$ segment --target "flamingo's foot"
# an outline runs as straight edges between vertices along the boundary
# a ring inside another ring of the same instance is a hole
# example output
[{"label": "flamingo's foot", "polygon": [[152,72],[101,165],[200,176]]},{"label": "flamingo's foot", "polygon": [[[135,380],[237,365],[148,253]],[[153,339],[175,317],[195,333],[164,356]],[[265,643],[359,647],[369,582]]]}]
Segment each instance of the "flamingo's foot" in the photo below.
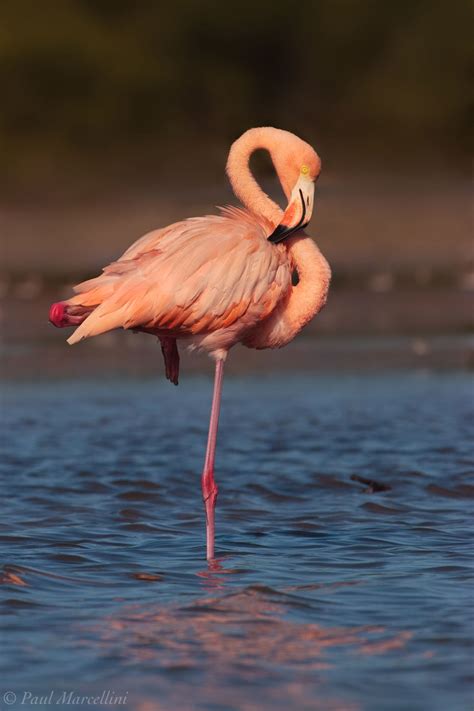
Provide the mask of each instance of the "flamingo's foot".
[{"label": "flamingo's foot", "polygon": [[166,378],[175,385],[178,385],[180,360],[176,340],[175,338],[167,337],[159,337],[165,365],[165,370]]},{"label": "flamingo's foot", "polygon": [[64,305],[62,302],[58,302],[52,304],[50,308],[49,315],[49,320],[54,326],[58,327],[62,327],[64,318]]},{"label": "flamingo's foot", "polygon": [[56,302],[51,305],[49,313],[49,320],[55,327],[60,328],[80,325],[91,312],[91,308],[86,307],[79,305],[70,306],[67,302]]}]

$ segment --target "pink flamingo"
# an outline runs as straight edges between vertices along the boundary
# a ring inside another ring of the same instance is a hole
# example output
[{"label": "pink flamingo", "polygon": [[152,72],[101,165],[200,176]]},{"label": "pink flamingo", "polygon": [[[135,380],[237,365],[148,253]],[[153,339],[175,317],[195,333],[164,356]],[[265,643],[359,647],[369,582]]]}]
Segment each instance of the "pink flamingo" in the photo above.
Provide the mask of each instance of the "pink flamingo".
[{"label": "pink flamingo", "polygon": [[[73,298],[53,304],[50,310],[50,320],[56,327],[79,326],[68,339],[69,345],[119,327],[153,334],[161,341],[167,379],[177,385],[179,372],[178,338],[192,349],[205,350],[215,361],[215,378],[207,447],[202,478],[202,490],[206,514],[207,559],[214,559],[214,514],[218,490],[214,477],[214,464],[224,365],[229,349],[239,341],[249,348],[277,348],[288,344],[325,304],[330,280],[330,268],[314,242],[303,230],[311,218],[313,207],[314,183],[320,172],[320,159],[311,146],[290,132],[270,127],[249,129],[231,146],[227,164],[227,173],[234,192],[245,208],[225,207],[216,215],[191,218],[149,233],[137,241],[116,261],[105,267],[101,275],[77,285]],[[259,187],[249,168],[250,155],[257,149],[267,149],[289,203],[284,213]],[[292,285],[292,273],[296,270],[299,284]]]}]

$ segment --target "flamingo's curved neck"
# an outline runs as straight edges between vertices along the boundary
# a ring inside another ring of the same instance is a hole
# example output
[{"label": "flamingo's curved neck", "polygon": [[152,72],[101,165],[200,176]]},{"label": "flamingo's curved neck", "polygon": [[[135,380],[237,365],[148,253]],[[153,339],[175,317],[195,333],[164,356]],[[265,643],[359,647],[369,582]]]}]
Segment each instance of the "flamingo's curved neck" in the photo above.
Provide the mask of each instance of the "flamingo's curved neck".
[{"label": "flamingo's curved neck", "polygon": [[279,206],[261,189],[251,172],[249,165],[249,159],[254,152],[259,149],[266,149],[271,153],[276,145],[270,132],[276,129],[262,128],[247,130],[231,147],[227,163],[226,170],[232,187],[235,194],[245,206],[252,212],[262,216],[275,226],[280,222],[283,212]]},{"label": "flamingo's curved neck", "polygon": [[286,296],[267,319],[250,332],[243,342],[247,346],[255,348],[274,348],[283,346],[290,342],[300,331],[321,309],[325,305],[331,274],[329,265],[312,239],[304,233],[290,237],[286,246],[292,264],[298,273],[299,283],[288,290]]}]

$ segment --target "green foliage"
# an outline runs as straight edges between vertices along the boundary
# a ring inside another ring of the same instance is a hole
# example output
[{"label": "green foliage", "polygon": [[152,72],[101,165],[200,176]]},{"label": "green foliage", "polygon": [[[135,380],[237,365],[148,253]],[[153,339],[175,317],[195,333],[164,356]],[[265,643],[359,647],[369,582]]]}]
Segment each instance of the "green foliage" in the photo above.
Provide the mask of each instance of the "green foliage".
[{"label": "green foliage", "polygon": [[468,135],[470,111],[469,84],[471,13],[468,0],[402,0],[383,2],[372,0],[315,0],[299,3],[282,0],[228,0],[224,2],[190,0],[181,4],[142,0],[3,0],[0,9],[0,81],[3,101],[0,116],[0,146],[13,169],[23,170],[40,155],[91,154],[153,145],[166,147],[185,138],[224,143],[252,124],[283,125],[305,133],[328,132],[350,144],[354,136],[375,134],[396,142],[407,138],[461,144]]}]

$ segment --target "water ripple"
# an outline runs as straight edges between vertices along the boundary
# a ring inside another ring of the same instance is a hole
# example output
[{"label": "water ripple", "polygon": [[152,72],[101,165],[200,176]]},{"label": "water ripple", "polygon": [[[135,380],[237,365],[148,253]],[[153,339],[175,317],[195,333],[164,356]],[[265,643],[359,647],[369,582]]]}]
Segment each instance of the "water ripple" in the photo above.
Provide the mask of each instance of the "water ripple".
[{"label": "water ripple", "polygon": [[219,488],[217,519],[217,560],[205,564],[200,469],[204,454],[211,385],[206,379],[185,379],[178,390],[159,382],[70,382],[4,387],[3,503],[0,524],[2,616],[9,639],[3,674],[12,688],[45,692],[61,684],[88,694],[112,686],[116,692],[127,692],[132,711],[296,709],[330,711],[464,710],[473,696],[469,644],[472,639],[472,521],[474,489],[469,422],[473,412],[467,375],[416,373],[403,375],[265,378],[228,381],[225,385],[216,472]]}]

